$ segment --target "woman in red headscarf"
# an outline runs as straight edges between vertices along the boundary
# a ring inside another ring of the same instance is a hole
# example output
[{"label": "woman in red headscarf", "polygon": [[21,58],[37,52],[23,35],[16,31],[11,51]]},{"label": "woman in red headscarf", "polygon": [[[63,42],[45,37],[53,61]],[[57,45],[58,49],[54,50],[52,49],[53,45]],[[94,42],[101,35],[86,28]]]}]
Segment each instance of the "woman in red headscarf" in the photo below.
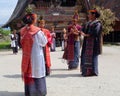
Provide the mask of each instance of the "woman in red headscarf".
[{"label": "woman in red headscarf", "polygon": [[21,35],[21,39],[22,55],[22,77],[24,81],[25,87],[25,96],[46,96],[46,84],[45,75],[46,77],[45,72],[45,63],[43,51],[43,47],[47,44],[47,39],[43,32],[37,27],[33,25],[35,24],[37,19],[37,15],[33,14],[26,14],[23,19],[23,21],[26,25],[26,26],[22,28],[20,33]]},{"label": "woman in red headscarf", "polygon": [[85,25],[83,28],[83,32],[85,33],[81,33],[84,35],[84,39],[82,48],[81,59],[81,71],[83,76],[97,76],[98,74],[98,56],[101,52],[100,51],[100,45],[102,30],[102,26],[101,22],[96,18],[99,18],[100,17],[100,13],[95,9],[91,10],[90,9],[88,16],[89,20]]},{"label": "woman in red headscarf", "polygon": [[80,50],[80,36],[81,36],[80,32],[82,27],[76,22],[79,20],[75,19],[72,19],[72,24],[68,26],[67,37],[67,45],[64,52],[63,57],[63,59],[67,60],[68,68],[69,70],[76,69],[78,68],[79,64]]}]

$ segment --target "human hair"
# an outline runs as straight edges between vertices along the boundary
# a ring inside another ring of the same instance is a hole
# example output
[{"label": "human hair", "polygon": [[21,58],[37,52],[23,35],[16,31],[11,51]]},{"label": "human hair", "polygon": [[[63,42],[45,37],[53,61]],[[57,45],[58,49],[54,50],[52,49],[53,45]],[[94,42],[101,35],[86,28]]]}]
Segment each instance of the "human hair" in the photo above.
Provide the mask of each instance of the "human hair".
[{"label": "human hair", "polygon": [[25,24],[29,24],[29,25],[34,23],[34,22],[37,17],[37,15],[36,14],[28,13],[30,14],[26,14],[23,18],[22,20]]},{"label": "human hair", "polygon": [[38,23],[45,23],[45,20],[38,20]]},{"label": "human hair", "polygon": [[43,16],[40,16],[38,22],[39,23],[45,23],[45,19],[44,21]]},{"label": "human hair", "polygon": [[95,17],[98,18],[100,17],[100,13],[95,9],[91,10],[88,11],[92,14],[95,14]]},{"label": "human hair", "polygon": [[17,32],[17,30],[15,29],[13,30],[12,31],[13,34]]}]

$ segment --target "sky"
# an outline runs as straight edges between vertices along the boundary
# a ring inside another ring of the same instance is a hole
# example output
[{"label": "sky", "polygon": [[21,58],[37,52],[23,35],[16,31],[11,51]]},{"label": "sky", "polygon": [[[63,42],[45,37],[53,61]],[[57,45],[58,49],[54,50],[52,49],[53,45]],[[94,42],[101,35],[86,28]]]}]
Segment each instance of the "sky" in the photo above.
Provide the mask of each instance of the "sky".
[{"label": "sky", "polygon": [[0,0],[0,24],[4,24],[8,21],[14,10],[16,6],[18,0]]}]

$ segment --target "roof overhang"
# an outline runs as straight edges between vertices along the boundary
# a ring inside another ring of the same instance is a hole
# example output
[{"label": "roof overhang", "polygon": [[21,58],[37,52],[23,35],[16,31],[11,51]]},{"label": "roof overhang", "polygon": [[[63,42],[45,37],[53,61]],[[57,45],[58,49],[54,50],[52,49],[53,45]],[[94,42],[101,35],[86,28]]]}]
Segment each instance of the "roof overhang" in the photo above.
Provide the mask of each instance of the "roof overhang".
[{"label": "roof overhang", "polygon": [[23,14],[25,10],[24,10],[28,5],[31,1],[32,0],[18,0],[16,7],[12,14],[10,18],[7,22],[7,23],[2,26],[3,28],[8,27],[11,22],[16,19],[19,19]]}]

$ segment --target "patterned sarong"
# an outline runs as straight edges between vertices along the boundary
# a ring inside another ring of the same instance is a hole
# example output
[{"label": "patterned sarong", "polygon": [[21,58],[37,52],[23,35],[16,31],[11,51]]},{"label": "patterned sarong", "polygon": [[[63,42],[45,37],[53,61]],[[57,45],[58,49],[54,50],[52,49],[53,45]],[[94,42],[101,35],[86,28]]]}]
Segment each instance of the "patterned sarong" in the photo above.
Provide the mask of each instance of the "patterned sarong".
[{"label": "patterned sarong", "polygon": [[84,67],[85,75],[88,76],[93,74],[93,61],[92,63],[93,59],[92,61],[93,57],[93,52],[94,42],[94,38],[90,37],[89,37],[87,38],[86,39],[86,45],[85,58]]}]

